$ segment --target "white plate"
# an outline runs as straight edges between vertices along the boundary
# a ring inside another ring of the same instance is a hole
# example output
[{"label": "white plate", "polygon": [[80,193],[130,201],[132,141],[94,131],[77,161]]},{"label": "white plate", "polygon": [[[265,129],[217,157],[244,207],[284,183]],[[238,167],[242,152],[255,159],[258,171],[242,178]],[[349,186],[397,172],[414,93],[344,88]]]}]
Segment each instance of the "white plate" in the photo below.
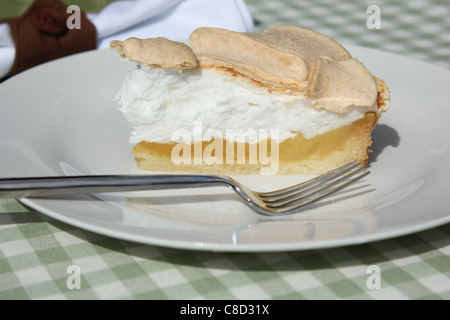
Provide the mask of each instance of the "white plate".
[{"label": "white plate", "polygon": [[[392,109],[383,116],[374,133],[374,143],[370,166],[371,174],[351,190],[326,201],[316,207],[296,215],[278,218],[261,216],[248,209],[233,192],[225,188],[216,188],[131,194],[115,194],[98,197],[86,195],[53,199],[22,199],[23,203],[60,221],[108,236],[148,244],[177,248],[216,251],[284,251],[334,247],[368,242],[408,234],[450,222],[448,202],[450,159],[449,159],[450,71],[430,64],[389,53],[360,47],[348,46],[349,50],[376,75],[386,80],[392,92]],[[103,174],[136,173],[134,160],[130,153],[129,130],[111,97],[119,88],[127,71],[135,66],[131,63],[122,63],[116,54],[108,50],[83,53],[42,65],[21,74],[0,85],[0,177],[75,174]],[[252,187],[267,190],[296,182],[301,177],[281,177],[254,176],[238,178]]]}]

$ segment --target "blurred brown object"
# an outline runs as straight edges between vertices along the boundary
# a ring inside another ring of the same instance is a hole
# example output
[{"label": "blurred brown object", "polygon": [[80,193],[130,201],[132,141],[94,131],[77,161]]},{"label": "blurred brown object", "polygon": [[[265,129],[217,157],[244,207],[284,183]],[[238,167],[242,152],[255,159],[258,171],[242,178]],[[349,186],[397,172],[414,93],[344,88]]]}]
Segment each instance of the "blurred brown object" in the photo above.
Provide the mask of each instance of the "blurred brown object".
[{"label": "blurred brown object", "polygon": [[58,0],[35,0],[25,12],[18,18],[0,19],[0,23],[8,23],[10,27],[12,36],[16,50],[14,63],[10,71],[3,79],[9,78],[14,75],[39,64],[76,53],[95,49],[97,45],[96,29],[83,12],[80,12],[80,18],[79,29],[75,28],[71,29],[67,28],[67,21],[71,14],[71,10],[67,13],[68,6]]}]

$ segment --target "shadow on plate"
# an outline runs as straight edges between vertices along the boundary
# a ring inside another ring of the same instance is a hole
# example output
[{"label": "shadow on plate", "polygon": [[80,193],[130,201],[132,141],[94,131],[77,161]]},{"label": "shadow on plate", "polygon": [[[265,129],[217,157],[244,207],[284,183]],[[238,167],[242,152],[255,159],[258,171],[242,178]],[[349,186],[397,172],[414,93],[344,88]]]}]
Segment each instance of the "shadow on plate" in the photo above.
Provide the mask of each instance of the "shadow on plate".
[{"label": "shadow on plate", "polygon": [[377,161],[377,157],[382,153],[384,149],[390,146],[395,148],[399,146],[400,142],[400,137],[397,131],[393,128],[385,124],[378,124],[372,133],[372,137],[373,143],[371,147],[372,153],[370,154],[371,160],[373,162]]}]

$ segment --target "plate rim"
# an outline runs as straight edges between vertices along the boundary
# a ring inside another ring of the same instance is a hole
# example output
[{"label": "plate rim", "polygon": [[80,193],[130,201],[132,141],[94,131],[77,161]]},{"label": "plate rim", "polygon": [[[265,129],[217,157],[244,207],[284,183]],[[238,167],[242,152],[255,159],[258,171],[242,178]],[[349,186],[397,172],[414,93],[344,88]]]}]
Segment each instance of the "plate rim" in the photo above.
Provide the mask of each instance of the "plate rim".
[{"label": "plate rim", "polygon": [[139,236],[134,236],[128,233],[118,232],[108,228],[96,227],[95,225],[75,220],[43,207],[31,199],[17,199],[22,203],[43,214],[56,220],[81,229],[101,235],[113,238],[142,244],[174,249],[185,250],[205,251],[209,252],[250,253],[283,252],[329,249],[346,246],[359,245],[396,238],[427,230],[450,223],[450,215],[443,218],[412,226],[379,233],[367,234],[354,237],[349,237],[340,239],[324,240],[314,242],[301,242],[289,244],[241,244],[237,245],[227,244],[208,244],[183,241],[169,240]]}]

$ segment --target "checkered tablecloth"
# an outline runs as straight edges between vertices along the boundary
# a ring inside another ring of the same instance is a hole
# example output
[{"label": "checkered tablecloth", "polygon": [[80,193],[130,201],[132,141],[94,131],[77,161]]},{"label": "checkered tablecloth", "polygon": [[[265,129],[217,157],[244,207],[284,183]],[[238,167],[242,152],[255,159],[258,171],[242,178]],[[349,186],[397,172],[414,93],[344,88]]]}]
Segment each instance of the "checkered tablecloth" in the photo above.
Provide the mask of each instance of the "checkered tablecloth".
[{"label": "checkered tablecloth", "polygon": [[[92,233],[52,219],[11,199],[0,200],[0,299],[450,299],[450,224],[407,236],[365,244],[331,249],[272,253],[216,253],[188,251],[151,246],[119,240]],[[450,2],[446,0],[422,0],[400,1],[374,0],[367,1],[295,0],[272,1],[246,0],[256,23],[257,32],[276,24],[295,24],[319,31],[345,44],[354,44],[377,48],[432,62],[444,67],[450,67]],[[375,4],[380,10],[380,29],[368,29],[368,8]],[[379,282],[372,282],[370,276],[379,273]],[[70,277],[78,273],[80,282]]]}]

